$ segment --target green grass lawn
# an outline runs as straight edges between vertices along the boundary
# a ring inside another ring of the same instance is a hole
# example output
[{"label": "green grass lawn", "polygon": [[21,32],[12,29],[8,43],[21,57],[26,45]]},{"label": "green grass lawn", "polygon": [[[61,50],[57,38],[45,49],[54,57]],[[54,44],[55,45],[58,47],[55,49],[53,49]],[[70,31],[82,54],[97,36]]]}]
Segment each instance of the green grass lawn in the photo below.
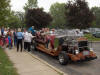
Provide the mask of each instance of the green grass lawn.
[{"label": "green grass lawn", "polygon": [[93,34],[85,34],[85,37],[88,38],[89,41],[100,41],[100,38],[96,38],[93,36],[91,35]]},{"label": "green grass lawn", "polygon": [[17,73],[15,68],[13,67],[13,63],[11,62],[6,54],[2,48],[0,46],[0,75],[18,75],[18,73]]}]

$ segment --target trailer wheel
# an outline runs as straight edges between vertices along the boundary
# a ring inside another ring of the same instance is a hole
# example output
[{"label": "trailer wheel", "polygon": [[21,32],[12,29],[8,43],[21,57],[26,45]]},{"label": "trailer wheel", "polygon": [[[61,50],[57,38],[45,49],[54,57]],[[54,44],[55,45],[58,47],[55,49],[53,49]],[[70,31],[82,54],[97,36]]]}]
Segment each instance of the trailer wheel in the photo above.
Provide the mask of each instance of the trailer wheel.
[{"label": "trailer wheel", "polygon": [[66,55],[66,51],[65,53],[64,51],[60,53],[58,57],[59,59],[59,63],[62,65],[67,65],[69,62],[69,58],[67,54]]}]

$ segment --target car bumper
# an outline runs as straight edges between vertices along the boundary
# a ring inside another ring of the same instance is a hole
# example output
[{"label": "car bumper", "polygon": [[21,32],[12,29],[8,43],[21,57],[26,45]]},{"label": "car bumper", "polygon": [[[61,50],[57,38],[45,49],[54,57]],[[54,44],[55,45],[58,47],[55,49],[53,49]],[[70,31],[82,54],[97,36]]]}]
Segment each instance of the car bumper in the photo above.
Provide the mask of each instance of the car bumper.
[{"label": "car bumper", "polygon": [[89,61],[92,60],[97,59],[97,55],[96,57],[85,57],[85,61]]},{"label": "car bumper", "polygon": [[81,62],[90,61],[96,59],[97,59],[97,55],[96,57],[85,57],[85,59],[76,60],[78,61],[76,62]]},{"label": "car bumper", "polygon": [[77,62],[84,61],[88,61],[92,60],[97,59],[97,58],[96,54],[92,53],[88,54],[90,55],[84,56],[83,53],[80,53],[76,55],[70,54],[68,54],[71,60],[75,62],[79,61]]}]

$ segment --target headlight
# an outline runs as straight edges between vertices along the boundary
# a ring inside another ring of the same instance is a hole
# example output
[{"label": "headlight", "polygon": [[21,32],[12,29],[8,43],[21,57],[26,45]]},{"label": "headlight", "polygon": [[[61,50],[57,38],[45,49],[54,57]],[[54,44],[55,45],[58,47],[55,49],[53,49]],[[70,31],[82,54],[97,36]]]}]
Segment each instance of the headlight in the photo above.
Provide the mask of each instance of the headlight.
[{"label": "headlight", "polygon": [[75,50],[76,54],[80,53],[79,52],[79,50]]},{"label": "headlight", "polygon": [[93,51],[93,48],[90,48],[90,51]]}]

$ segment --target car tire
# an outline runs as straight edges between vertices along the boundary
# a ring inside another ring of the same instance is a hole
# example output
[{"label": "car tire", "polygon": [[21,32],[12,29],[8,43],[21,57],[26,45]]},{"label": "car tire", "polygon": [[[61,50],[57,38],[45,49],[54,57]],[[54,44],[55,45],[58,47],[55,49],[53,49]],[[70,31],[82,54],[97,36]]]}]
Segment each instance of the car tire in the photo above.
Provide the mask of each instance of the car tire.
[{"label": "car tire", "polygon": [[60,53],[58,57],[59,61],[60,64],[63,65],[67,65],[69,62],[69,58],[66,52],[64,51]]}]

